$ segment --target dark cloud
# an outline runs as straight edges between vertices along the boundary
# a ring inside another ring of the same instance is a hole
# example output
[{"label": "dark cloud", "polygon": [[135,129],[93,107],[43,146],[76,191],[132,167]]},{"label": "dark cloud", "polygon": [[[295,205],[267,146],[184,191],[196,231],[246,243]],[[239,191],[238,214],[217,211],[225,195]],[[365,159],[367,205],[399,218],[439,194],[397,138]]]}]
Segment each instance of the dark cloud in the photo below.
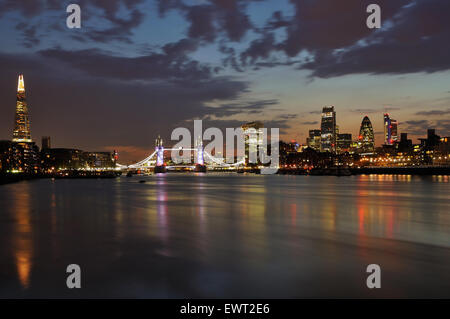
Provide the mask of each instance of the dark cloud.
[{"label": "dark cloud", "polygon": [[261,114],[265,110],[271,107],[271,106],[278,105],[278,100],[273,99],[269,100],[261,100],[257,101],[243,102],[223,104],[218,107],[211,107],[206,110],[208,110],[207,117],[214,116],[217,118],[227,117],[244,113],[245,114]]},{"label": "dark cloud", "polygon": [[26,48],[30,48],[40,43],[40,39],[37,34],[37,28],[39,28],[35,25],[29,25],[25,23],[21,22],[16,25],[16,29],[22,31],[24,40],[23,44]]},{"label": "dark cloud", "polygon": [[319,123],[318,121],[304,121],[306,122],[302,122],[299,124],[306,125],[315,125]]},{"label": "dark cloud", "polygon": [[439,116],[446,115],[450,114],[450,107],[449,109],[443,110],[436,110],[426,111],[422,111],[415,113],[416,115],[431,116]]},{"label": "dark cloud", "polygon": [[24,16],[29,18],[34,16],[40,13],[45,9],[47,4],[55,5],[57,1],[37,0],[24,0],[20,1],[14,0],[3,0],[0,4],[0,16],[9,11],[17,11],[24,15]]},{"label": "dark cloud", "polygon": [[377,113],[381,111],[378,109],[354,109],[356,110],[351,110],[351,112],[354,112],[367,114]]},{"label": "dark cloud", "polygon": [[[78,33],[71,35],[72,38],[81,42],[92,41],[102,42],[117,41],[132,43],[131,37],[133,29],[139,26],[144,20],[146,12],[138,7],[146,0],[80,0],[75,3],[80,4],[82,17],[82,29],[78,30]],[[0,5],[0,16],[9,11],[17,11],[27,18],[19,24],[24,36],[24,44],[27,48],[39,44],[36,35],[36,24],[32,22],[32,18],[37,16],[45,12],[50,13],[55,13],[61,16],[61,21],[65,22],[66,14],[66,7],[74,1],[66,0],[24,0],[20,1],[12,0],[4,0]],[[58,32],[62,32],[60,24],[52,24],[51,30]],[[98,22],[105,22],[106,27],[99,27],[102,23]],[[38,23],[42,24],[45,22],[41,21]]]},{"label": "dark cloud", "polygon": [[114,79],[127,80],[153,80],[160,79],[185,81],[190,87],[193,82],[186,82],[189,81],[202,81],[211,79],[213,71],[209,66],[200,63],[187,57],[187,53],[195,50],[197,46],[193,40],[184,39],[175,43],[171,43],[164,46],[160,52],[152,52],[142,56],[134,57],[112,56],[107,53],[97,49],[91,49],[76,51],[70,51],[57,48],[40,51],[39,54],[47,58],[61,62],[92,76]]},{"label": "dark cloud", "polygon": [[184,2],[180,0],[158,0],[159,15],[164,16],[167,11],[175,9],[180,11],[185,17],[190,24],[188,31],[189,36],[196,39],[200,39],[207,42],[213,42],[224,33],[228,40],[237,42],[241,40],[247,32],[253,28],[246,10],[249,3],[262,0],[209,0],[204,3],[195,5],[188,5]]},{"label": "dark cloud", "polygon": [[321,48],[316,53],[315,60],[302,66],[302,68],[311,70],[313,76],[324,77],[324,78],[355,73],[384,74],[400,74],[416,72],[436,72],[450,69],[450,61],[448,57],[450,53],[450,43],[447,38],[450,31],[450,21],[447,16],[450,11],[450,2],[439,0],[416,0],[414,5],[401,9],[392,19],[392,27],[383,29],[379,32],[372,33],[364,39],[364,43],[351,46],[341,52],[335,52]]},{"label": "dark cloud", "polygon": [[[358,0],[339,1],[331,0],[319,0],[315,1],[291,0],[296,12],[293,17],[284,17],[278,12],[268,21],[259,39],[253,40],[241,54],[241,64],[258,64],[258,67],[274,67],[286,61],[288,57],[297,57],[301,53],[305,53],[303,62],[298,68],[310,70],[312,76],[326,78],[358,73],[377,74],[401,74],[417,72],[436,72],[450,69],[450,42],[447,37],[450,32],[450,21],[447,16],[450,11],[450,2],[443,0],[403,0],[393,1],[383,0],[377,1],[382,10],[382,28],[375,31],[367,28],[366,23],[367,15],[366,6],[374,1]],[[281,28],[285,30],[285,39],[276,41],[272,31]],[[278,61],[273,61],[273,52],[278,53]],[[284,53],[285,58],[279,54]]]},{"label": "dark cloud", "polygon": [[350,110],[351,112],[355,112],[359,113],[368,114],[378,113],[399,110],[401,109],[397,107],[384,107],[382,108],[367,108]]},{"label": "dark cloud", "polygon": [[450,132],[450,120],[446,119],[429,120],[425,119],[419,120],[409,120],[404,122],[405,126],[402,126],[401,131],[415,136],[426,136],[428,129],[435,129],[437,134],[443,136],[448,136]]},{"label": "dark cloud", "polygon": [[428,120],[408,120],[410,121],[406,121],[406,124],[417,126],[427,125],[429,124]]},{"label": "dark cloud", "polygon": [[290,119],[294,119],[298,117],[298,114],[283,114],[279,116],[280,119],[284,119],[288,120]]}]

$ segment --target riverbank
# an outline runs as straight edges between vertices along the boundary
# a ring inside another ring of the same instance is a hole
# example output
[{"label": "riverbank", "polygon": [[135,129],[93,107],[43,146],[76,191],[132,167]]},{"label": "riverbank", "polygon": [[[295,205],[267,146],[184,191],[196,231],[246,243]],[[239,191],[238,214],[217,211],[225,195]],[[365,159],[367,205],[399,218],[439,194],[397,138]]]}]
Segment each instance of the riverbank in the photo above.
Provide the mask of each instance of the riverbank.
[{"label": "riverbank", "polygon": [[40,175],[23,174],[17,173],[13,174],[9,174],[5,173],[6,174],[0,174],[0,185],[14,183],[25,180],[30,180],[42,178],[44,177]]},{"label": "riverbank", "polygon": [[8,173],[0,174],[0,185],[14,183],[26,180],[33,180],[46,178],[65,179],[87,179],[110,178],[116,178],[122,174],[121,172],[113,171],[103,171],[99,172],[91,171],[72,171],[70,172],[64,172],[52,174],[38,174]]}]

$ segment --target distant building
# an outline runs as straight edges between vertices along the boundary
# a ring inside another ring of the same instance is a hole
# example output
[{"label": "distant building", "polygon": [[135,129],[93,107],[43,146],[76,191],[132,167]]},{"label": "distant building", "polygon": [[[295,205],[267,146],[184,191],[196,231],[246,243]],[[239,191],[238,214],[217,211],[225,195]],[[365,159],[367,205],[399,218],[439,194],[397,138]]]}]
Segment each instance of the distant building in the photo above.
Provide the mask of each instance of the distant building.
[{"label": "distant building", "polygon": [[358,152],[361,153],[373,153],[375,148],[374,135],[374,133],[372,125],[370,119],[366,116],[365,116],[361,124],[360,131],[358,139]]},{"label": "distant building", "polygon": [[114,168],[116,164],[114,157],[114,153],[108,152],[84,152],[83,154],[84,160],[88,168]]},{"label": "distant building", "polygon": [[407,133],[401,133],[401,137],[399,142],[398,145],[398,151],[403,153],[412,152],[413,148],[412,140],[410,139],[408,139]]},{"label": "distant building", "polygon": [[350,151],[352,144],[352,134],[348,133],[337,134],[337,153],[342,154],[340,153],[350,152]]},{"label": "distant building", "polygon": [[397,143],[399,139],[398,138],[398,121],[393,119],[391,119],[391,144],[393,144]]},{"label": "distant building", "polygon": [[323,108],[321,122],[321,151],[326,152],[328,151],[334,153],[336,150],[336,113],[333,106],[328,106]]},{"label": "distant building", "polygon": [[41,166],[45,172],[51,171],[64,170],[75,170],[87,167],[84,159],[83,152],[84,151],[76,149],[56,148],[50,148],[41,150]]},{"label": "distant building", "polygon": [[40,169],[39,156],[39,150],[37,146],[33,142],[27,143],[21,143],[10,141],[0,141],[0,159],[1,165],[0,172],[13,172],[30,174],[34,174],[39,173]]},{"label": "distant building", "polygon": [[[259,121],[251,122],[245,124],[241,126],[243,133],[245,145],[245,163],[246,165],[259,163],[259,152],[263,146],[263,130],[264,126],[262,122]],[[250,163],[250,154],[254,154],[257,163]]]},{"label": "distant building", "polygon": [[48,136],[44,136],[42,137],[41,148],[43,150],[52,148],[51,147],[51,138]]},{"label": "distant building", "polygon": [[319,129],[315,129],[313,130],[309,130],[309,136],[307,139],[307,146],[317,151],[320,151],[321,145],[321,130]]}]

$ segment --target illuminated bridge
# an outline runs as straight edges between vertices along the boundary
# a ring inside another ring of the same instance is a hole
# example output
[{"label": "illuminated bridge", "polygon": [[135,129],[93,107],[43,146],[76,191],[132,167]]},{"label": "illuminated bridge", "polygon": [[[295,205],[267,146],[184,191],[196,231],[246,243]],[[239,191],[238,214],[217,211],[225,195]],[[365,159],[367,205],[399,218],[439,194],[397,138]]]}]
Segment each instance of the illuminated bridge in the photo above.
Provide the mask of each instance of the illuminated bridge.
[{"label": "illuminated bridge", "polygon": [[[227,163],[222,159],[217,158],[205,151],[201,143],[195,148],[163,148],[161,137],[157,137],[155,151],[150,155],[141,161],[130,165],[125,165],[117,164],[117,167],[121,169],[137,170],[154,168],[156,172],[162,172],[168,170],[183,168],[200,171],[206,171],[206,168],[211,169],[225,168],[234,169],[244,164],[244,160],[231,164]],[[171,165],[166,165],[164,158],[164,151],[191,152],[195,152],[197,153],[195,164],[189,163],[183,163]]]}]

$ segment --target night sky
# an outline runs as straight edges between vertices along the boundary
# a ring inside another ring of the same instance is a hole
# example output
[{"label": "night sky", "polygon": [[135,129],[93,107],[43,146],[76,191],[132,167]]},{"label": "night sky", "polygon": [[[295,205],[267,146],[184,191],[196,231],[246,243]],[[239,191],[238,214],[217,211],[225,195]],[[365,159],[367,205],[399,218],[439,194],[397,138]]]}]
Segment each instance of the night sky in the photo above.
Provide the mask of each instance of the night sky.
[{"label": "night sky", "polygon": [[[51,135],[53,147],[67,147],[95,151],[118,149],[123,162],[141,159],[154,148],[154,139],[158,133],[167,140],[174,127],[190,126],[193,119],[204,119],[207,126],[236,127],[247,121],[264,120],[266,127],[281,127],[282,138],[304,143],[309,129],[320,128],[320,109],[326,105],[335,105],[341,133],[357,134],[362,118],[367,114],[374,124],[376,143],[382,144],[383,113],[386,109],[399,123],[399,131],[409,133],[412,138],[424,136],[428,127],[436,128],[438,135],[450,136],[450,1],[446,0],[194,0],[70,0],[0,0],[0,139],[12,139],[18,73],[24,73],[31,118],[33,139],[40,145],[41,135]],[[366,27],[366,6],[375,2],[382,7],[382,29],[371,30]],[[66,6],[71,3],[80,4],[82,11],[82,29],[66,28]]]}]

